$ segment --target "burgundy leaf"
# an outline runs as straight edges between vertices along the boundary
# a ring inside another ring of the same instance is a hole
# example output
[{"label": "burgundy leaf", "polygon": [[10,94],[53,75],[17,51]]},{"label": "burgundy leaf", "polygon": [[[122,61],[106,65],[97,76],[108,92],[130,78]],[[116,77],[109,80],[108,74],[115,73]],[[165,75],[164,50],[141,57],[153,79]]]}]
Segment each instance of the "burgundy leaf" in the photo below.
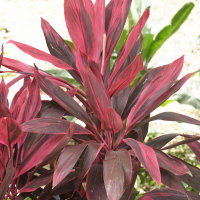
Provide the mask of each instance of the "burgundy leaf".
[{"label": "burgundy leaf", "polygon": [[[18,168],[18,172],[15,176],[19,176],[35,166],[48,156],[60,143],[63,139],[64,136],[62,135],[54,135],[50,137],[44,137],[39,140],[26,154],[22,162]],[[69,134],[69,132],[65,133],[68,134]],[[69,137],[70,139],[70,136]],[[49,139],[46,139],[47,138]]]},{"label": "burgundy leaf", "polygon": [[197,140],[196,142],[194,142],[187,144],[192,151],[193,151],[197,158],[200,163],[200,144]]},{"label": "burgundy leaf", "polygon": [[27,192],[31,192],[34,191],[40,187],[46,185],[51,181],[52,177],[53,174],[51,173],[47,173],[49,174],[41,175],[33,180],[33,181],[27,183],[24,187],[19,190],[19,193]]},{"label": "burgundy leaf", "polygon": [[88,144],[79,144],[81,145],[76,145],[66,146],[63,150],[58,160],[58,162],[56,168],[54,172],[53,179],[53,187],[54,187],[66,177],[70,172],[79,158],[83,151],[87,145]]},{"label": "burgundy leaf", "polygon": [[69,65],[73,68],[76,69],[76,62],[75,57],[76,53],[63,39],[52,27],[49,23],[49,22],[42,18],[41,19],[41,24],[49,50],[52,55],[58,58],[63,61]]},{"label": "burgundy leaf", "polygon": [[3,77],[2,77],[0,85],[0,102],[4,103],[4,105],[7,105],[7,101],[8,93],[9,92],[8,88],[5,83]]},{"label": "burgundy leaf", "polygon": [[111,200],[119,200],[123,193],[130,182],[132,173],[132,165],[130,156],[128,152],[121,150],[118,151],[108,151],[106,155],[105,159],[103,163],[104,175],[104,181],[107,194],[108,198]]},{"label": "burgundy leaf", "polygon": [[123,89],[130,85],[130,84],[134,79],[139,72],[143,69],[143,62],[140,54],[139,54],[128,67],[121,72],[118,77],[116,82],[112,85],[108,92],[109,96],[113,96],[114,95]]},{"label": "burgundy leaf", "polygon": [[[101,56],[100,55],[103,49],[103,36],[105,33],[105,0],[96,0],[94,7],[95,13],[95,25],[96,33],[95,31],[96,36],[97,48],[97,59],[101,58]],[[100,65],[101,61],[101,59],[99,63]]]},{"label": "burgundy leaf", "polygon": [[[195,136],[191,138],[190,137],[189,135],[189,138],[189,139],[187,139],[174,143],[163,148],[162,149],[162,150],[169,149],[176,147],[183,144],[187,144],[198,140],[200,139],[200,136]],[[187,137],[188,135],[181,135]]]},{"label": "burgundy leaf", "polygon": [[105,144],[95,143],[90,143],[87,148],[83,159],[83,164],[79,175],[78,178],[76,185],[76,187],[80,184],[85,175],[87,174],[90,169],[93,162],[98,155],[99,152],[104,145]]},{"label": "burgundy leaf", "polygon": [[101,127],[103,130],[112,131],[114,133],[116,133],[121,130],[123,126],[121,118],[116,112],[113,108],[109,107],[111,108],[106,109],[104,114],[104,118],[102,120]]},{"label": "burgundy leaf", "polygon": [[126,44],[122,53],[116,64],[115,68],[109,79],[109,88],[113,82],[114,79],[124,62],[129,54],[138,38],[149,16],[149,8],[147,8],[144,12],[140,19],[139,20],[134,28],[133,28],[128,37]]},{"label": "burgundy leaf", "polygon": [[[175,175],[166,170],[162,169],[161,170],[161,179],[162,183],[170,188],[172,188],[172,189],[184,194],[188,197],[187,192],[180,179]],[[188,199],[191,199],[189,196]]]},{"label": "burgundy leaf", "polygon": [[162,168],[169,171],[170,172],[176,175],[191,174],[189,170],[183,163],[168,155],[159,150],[155,149],[154,150],[154,151],[156,155],[160,168]]},{"label": "burgundy leaf", "polygon": [[[177,191],[167,188],[159,188],[161,189],[156,189],[144,194],[143,196],[138,199],[139,200],[148,200],[147,197],[149,197],[153,199],[154,200],[161,200],[165,199],[174,200],[180,199],[181,200],[188,200],[188,198],[185,194],[177,192]],[[200,196],[197,194],[193,192],[188,192],[188,194],[191,198],[190,199],[192,198],[192,200],[198,200]]]},{"label": "burgundy leaf", "polygon": [[4,103],[0,102],[0,118],[4,117],[8,117],[11,118],[11,114],[9,110],[5,105]]},{"label": "burgundy leaf", "polygon": [[[3,43],[2,45],[0,58],[0,69],[1,67],[3,58],[3,54],[4,50],[3,47]],[[105,4],[105,3],[104,2],[104,4]]]},{"label": "burgundy leaf", "polygon": [[188,174],[185,174],[178,177],[184,182],[191,186],[196,190],[200,192],[200,169],[176,157],[173,157],[177,160],[178,160],[184,164],[190,171],[192,175],[192,176]]},{"label": "burgundy leaf", "polygon": [[48,80],[36,71],[34,71],[35,75],[35,77],[41,89],[47,94],[55,101],[61,106],[72,114],[79,119],[87,123],[87,124],[92,125],[92,124],[91,120],[87,114],[79,104],[75,101],[66,93],[59,87]]},{"label": "burgundy leaf", "polygon": [[197,120],[193,118],[189,117],[185,115],[180,114],[172,112],[165,112],[161,113],[150,118],[146,120],[145,120],[137,125],[137,126],[141,126],[146,123],[152,121],[157,120],[174,121],[182,122],[198,125],[200,125],[200,121]]},{"label": "burgundy leaf", "polygon": [[[181,57],[169,65],[162,67],[162,70],[157,73],[153,80],[151,82],[144,90],[139,97],[135,105],[132,109],[127,119],[127,126],[132,126],[137,121],[139,117],[145,117],[148,113],[149,115],[148,109],[156,108],[155,106],[155,102],[159,100],[158,99],[162,97],[163,93],[167,92],[172,88],[170,88],[172,85],[176,80],[182,68],[183,62],[183,57]],[[150,105],[154,102],[154,106]],[[156,105],[159,106],[160,104]],[[162,100],[164,100],[163,97]],[[127,130],[129,129],[128,127]]]},{"label": "burgundy leaf", "polygon": [[128,87],[122,90],[115,95],[111,97],[110,102],[112,108],[121,116],[122,113],[125,107],[129,96],[130,86],[128,86]]},{"label": "burgundy leaf", "polygon": [[73,68],[66,63],[59,59],[47,53],[35,48],[28,45],[11,40],[10,40],[6,43],[11,43],[15,45],[21,50],[25,53],[26,53],[37,59],[49,62],[55,66],[63,69],[69,70],[73,70]]},{"label": "burgundy leaf", "polygon": [[174,133],[170,134],[162,135],[158,137],[153,139],[146,143],[146,145],[159,149],[160,149],[164,146],[169,142],[175,138],[176,137],[180,135],[181,134],[172,134]]},{"label": "burgundy leaf", "polygon": [[153,179],[154,179],[158,186],[160,186],[161,182],[161,178],[160,171],[157,159],[153,149],[142,143],[133,139],[128,138],[123,140],[126,144],[130,146],[144,167],[149,173]]},{"label": "burgundy leaf", "polygon": [[90,200],[98,199],[99,200],[108,200],[108,199],[105,188],[104,184],[103,173],[103,166],[101,165],[92,165],[92,166],[87,176],[86,185],[87,190],[86,191],[87,199]]},{"label": "burgundy leaf", "polygon": [[101,86],[96,79],[96,78],[92,72],[88,69],[86,67],[85,71],[85,75],[84,82],[87,99],[91,107],[94,112],[96,117],[97,117],[101,120],[104,116],[104,114],[107,108],[109,108],[109,100],[105,91]]},{"label": "burgundy leaf", "polygon": [[[89,14],[87,9],[82,0],[74,0],[76,1],[69,0],[65,0],[64,3],[64,11],[66,24],[71,38],[74,45],[76,49],[80,48],[82,52],[86,54],[94,60],[96,60],[96,43],[95,26],[92,22],[92,20]],[[89,8],[94,9],[92,6]]]},{"label": "burgundy leaf", "polygon": [[13,148],[12,147],[15,143],[19,141],[22,135],[22,131],[20,126],[14,119],[7,117],[2,117],[4,118],[0,118],[0,143],[1,143],[5,145],[9,148]]},{"label": "burgundy leaf", "polygon": [[7,165],[5,177],[4,176],[3,182],[0,188],[0,200],[3,200],[5,197],[6,192],[8,192],[9,187],[13,179],[13,178],[15,171],[13,165],[13,161],[12,159],[10,160],[9,161]]},{"label": "burgundy leaf", "polygon": [[47,156],[35,167],[34,172],[33,170],[30,174],[29,172],[29,177],[31,177],[36,171],[40,169],[44,166],[51,162],[62,150],[68,143],[72,138],[72,137],[74,130],[73,124],[71,124],[67,132],[61,141]]},{"label": "burgundy leaf", "polygon": [[[41,133],[46,134],[65,134],[69,128],[71,123],[71,122],[66,120],[54,118],[37,118],[39,119],[34,119],[29,121],[22,124],[21,127],[24,133],[25,132]],[[77,134],[81,134],[81,133],[85,134],[89,134],[89,135],[93,134],[93,133],[79,125],[74,123],[73,125],[74,127],[74,133]],[[45,127],[44,125],[45,123]]]}]

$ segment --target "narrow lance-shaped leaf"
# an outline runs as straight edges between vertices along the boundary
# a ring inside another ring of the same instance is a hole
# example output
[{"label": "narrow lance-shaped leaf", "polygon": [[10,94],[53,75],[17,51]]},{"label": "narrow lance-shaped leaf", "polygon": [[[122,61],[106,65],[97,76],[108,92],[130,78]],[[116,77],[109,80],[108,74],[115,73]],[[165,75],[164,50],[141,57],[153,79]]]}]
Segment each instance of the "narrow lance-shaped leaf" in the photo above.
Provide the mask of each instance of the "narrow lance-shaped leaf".
[{"label": "narrow lance-shaped leaf", "polygon": [[87,114],[79,104],[75,101],[66,93],[59,87],[48,80],[36,71],[34,71],[35,77],[41,89],[55,101],[61,106],[72,114],[79,119],[86,123],[90,125],[92,125],[92,124],[91,120]]},{"label": "narrow lance-shaped leaf", "polygon": [[105,188],[104,184],[103,173],[103,166],[101,165],[92,165],[92,166],[87,176],[86,182],[86,186],[87,190],[86,191],[87,199],[90,200],[98,199],[99,200],[108,200],[108,199]]},{"label": "narrow lance-shaped leaf", "polygon": [[10,117],[11,119],[11,114],[9,110],[5,105],[4,103],[0,102],[0,118],[5,117]]},{"label": "narrow lance-shaped leaf", "polygon": [[[40,118],[31,120],[22,124],[21,127],[23,131],[24,132],[28,132],[44,134],[65,134],[68,129],[70,126],[71,122],[66,120],[55,118],[51,118],[45,117],[47,118]],[[87,134],[92,135],[93,133],[81,126],[75,123],[73,125],[74,129],[74,133],[79,134],[83,133]]]},{"label": "narrow lance-shaped leaf", "polygon": [[5,83],[3,77],[2,77],[0,85],[0,102],[5,103],[3,104],[7,105],[7,101],[8,93],[9,92],[8,88]]},{"label": "narrow lance-shaped leaf", "polygon": [[197,140],[196,142],[194,142],[187,144],[192,151],[193,151],[197,158],[200,163],[200,144]]},{"label": "narrow lance-shaped leaf", "polygon": [[76,185],[76,187],[79,185],[84,177],[88,172],[91,168],[91,166],[94,160],[98,155],[99,152],[104,145],[105,144],[94,143],[90,143],[87,148],[83,159],[83,164],[80,172],[78,178]]},{"label": "narrow lance-shaped leaf", "polygon": [[133,139],[128,138],[123,140],[126,144],[130,146],[136,155],[139,160],[147,171],[148,171],[151,176],[155,181],[158,185],[159,187],[161,183],[161,178],[160,171],[157,159],[153,149],[142,143]]},{"label": "narrow lance-shaped leaf", "polygon": [[21,50],[25,53],[26,53],[37,59],[49,62],[55,66],[63,69],[69,70],[73,70],[73,68],[66,63],[59,59],[47,53],[35,48],[28,45],[11,40],[10,40],[6,43],[11,43],[15,45]]},{"label": "narrow lance-shaped leaf", "polygon": [[103,89],[92,72],[89,69],[85,68],[85,74],[84,83],[87,99],[90,105],[96,116],[97,117],[101,120],[103,117],[106,109],[109,108],[109,100],[106,93],[105,94],[105,89]]},{"label": "narrow lance-shaped leaf", "polygon": [[0,200],[4,200],[6,192],[8,192],[9,187],[13,179],[14,173],[15,173],[13,165],[13,161],[12,159],[10,160],[9,161],[7,165],[6,172],[2,185],[1,183],[0,194]]},{"label": "narrow lance-shaped leaf", "polygon": [[116,82],[113,83],[113,84],[109,90],[109,96],[113,96],[114,95],[123,89],[130,85],[130,84],[134,79],[139,72],[143,69],[143,64],[142,59],[140,53],[127,68],[120,73],[118,77]]},{"label": "narrow lance-shaped leaf", "polygon": [[70,172],[81,155],[83,151],[87,145],[88,144],[79,144],[81,145],[76,145],[66,146],[63,150],[58,160],[58,162],[56,168],[54,172],[53,179],[53,187],[54,187],[66,177]]}]

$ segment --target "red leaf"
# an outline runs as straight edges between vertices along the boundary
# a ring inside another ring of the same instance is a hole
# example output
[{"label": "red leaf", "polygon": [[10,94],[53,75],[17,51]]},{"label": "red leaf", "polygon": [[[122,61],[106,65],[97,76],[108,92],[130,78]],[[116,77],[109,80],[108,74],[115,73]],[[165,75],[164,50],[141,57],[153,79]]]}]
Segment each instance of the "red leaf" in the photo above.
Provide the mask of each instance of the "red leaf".
[{"label": "red leaf", "polygon": [[[76,49],[80,48],[82,52],[86,54],[94,60],[96,60],[96,41],[95,28],[91,18],[88,12],[87,7],[83,2],[82,0],[74,0],[76,1],[69,0],[65,0],[64,3],[64,11],[66,24],[71,38],[74,45]],[[94,6],[90,6],[90,11],[94,10]]]},{"label": "red leaf", "polygon": [[128,185],[130,183],[132,174],[132,167],[131,158],[128,152],[126,151],[120,150],[118,151],[108,151],[106,155],[105,159],[103,163],[104,175],[104,180],[105,186],[107,193],[108,198],[111,200],[116,200],[120,199],[120,198]]},{"label": "red leaf", "polygon": [[87,114],[79,104],[65,92],[59,87],[48,80],[36,71],[34,71],[35,77],[41,89],[55,101],[61,106],[72,114],[79,119],[88,124],[91,125],[93,124],[91,120]]},{"label": "red leaf", "polygon": [[200,163],[200,144],[197,140],[196,142],[194,142],[187,144],[192,151],[193,151],[197,158]]},{"label": "red leaf", "polygon": [[90,143],[87,148],[83,159],[83,164],[80,172],[78,178],[76,185],[76,187],[80,184],[85,175],[87,174],[91,167],[93,162],[98,155],[99,152],[104,145],[105,144],[94,143]]},{"label": "red leaf", "polygon": [[15,171],[13,165],[13,161],[12,159],[10,160],[9,161],[7,165],[6,173],[0,188],[0,199],[3,200],[5,197],[6,192],[8,192],[9,187],[13,179],[13,178]]},{"label": "red leaf", "polygon": [[6,43],[11,43],[15,45],[21,50],[25,53],[26,53],[37,59],[49,62],[55,66],[63,69],[69,70],[73,70],[73,68],[61,60],[47,53],[35,48],[28,45],[11,40],[10,40]]},{"label": "red leaf", "polygon": [[105,89],[103,89],[92,72],[88,69],[86,67],[85,71],[85,75],[84,82],[87,99],[91,107],[95,114],[95,116],[101,120],[104,116],[105,111],[108,107],[109,109],[109,100],[106,93],[105,94]]},{"label": "red leaf", "polygon": [[147,8],[144,12],[140,19],[139,20],[136,25],[132,30],[129,35],[125,46],[123,51],[120,57],[117,61],[115,68],[109,79],[108,84],[109,82],[109,88],[113,82],[114,79],[124,62],[132,49],[140,34],[149,16],[149,8]]},{"label": "red leaf", "polygon": [[7,101],[8,93],[9,92],[8,88],[5,83],[3,77],[2,78],[0,85],[0,102],[5,103],[3,104],[7,105]]},{"label": "red leaf", "polygon": [[180,161],[175,159],[176,158],[171,157],[168,155],[159,150],[155,149],[154,150],[154,151],[156,155],[158,162],[158,163],[160,167],[169,171],[176,175],[190,174],[190,172],[188,168],[181,162]]},{"label": "red leaf", "polygon": [[[65,134],[68,129],[70,126],[71,122],[66,120],[55,118],[50,118],[46,117],[48,118],[44,118],[34,119],[29,121],[22,124],[21,127],[23,131],[23,132],[27,132],[47,134]],[[91,135],[93,133],[83,127],[79,125],[74,123],[73,125],[74,127],[74,133],[79,134],[83,133]]]},{"label": "red leaf", "polygon": [[0,102],[0,118],[4,117],[8,117],[11,118],[11,114],[9,110],[5,105],[4,103]]},{"label": "red leaf", "polygon": [[149,173],[153,179],[154,179],[158,186],[160,186],[161,182],[161,178],[160,171],[157,159],[153,149],[150,147],[140,142],[133,139],[128,138],[123,140],[126,144],[130,146],[144,167]]},{"label": "red leaf", "polygon": [[104,118],[102,118],[101,128],[104,130],[111,131],[114,133],[115,133],[121,130],[123,126],[121,118],[112,107],[106,109],[104,114]]},{"label": "red leaf", "polygon": [[117,77],[117,81],[113,83],[113,84],[109,90],[108,94],[110,95],[108,96],[112,96],[114,95],[123,89],[130,85],[130,84],[134,79],[139,72],[143,69],[143,63],[140,53],[133,61],[129,66],[120,73],[118,79]]},{"label": "red leaf", "polygon": [[86,191],[87,199],[90,200],[96,200],[94,199],[103,200],[108,200],[108,199],[105,188],[104,184],[103,175],[103,166],[101,165],[93,165],[90,170],[87,176],[86,185],[87,190]]},{"label": "red leaf", "polygon": [[[139,97],[136,103],[129,113],[127,120],[127,127],[132,126],[138,118],[142,115],[144,118],[148,113],[147,114],[147,109],[152,107],[152,103],[157,100],[160,96],[170,89],[171,86],[173,85],[181,71],[183,64],[184,57],[182,55],[182,57],[176,60],[172,63],[163,67],[162,68],[155,76],[152,81],[148,84]],[[144,111],[145,115],[145,116],[143,114]]]},{"label": "red leaf", "polygon": [[4,118],[0,118],[0,143],[1,143],[5,145],[9,148],[13,148],[12,147],[15,143],[19,141],[22,135],[22,131],[20,126],[14,119],[7,117],[2,117]]},{"label": "red leaf", "polygon": [[52,175],[52,173],[48,173],[50,174],[41,175],[33,180],[33,181],[27,183],[24,187],[19,190],[19,193],[27,192],[31,192],[34,191],[40,187],[46,185],[51,181],[53,173]]},{"label": "red leaf", "polygon": [[62,152],[58,160],[58,162],[56,168],[54,172],[53,179],[53,187],[54,187],[66,177],[70,172],[81,155],[83,151],[87,145],[88,144],[81,144],[79,145],[70,145],[65,147]]}]

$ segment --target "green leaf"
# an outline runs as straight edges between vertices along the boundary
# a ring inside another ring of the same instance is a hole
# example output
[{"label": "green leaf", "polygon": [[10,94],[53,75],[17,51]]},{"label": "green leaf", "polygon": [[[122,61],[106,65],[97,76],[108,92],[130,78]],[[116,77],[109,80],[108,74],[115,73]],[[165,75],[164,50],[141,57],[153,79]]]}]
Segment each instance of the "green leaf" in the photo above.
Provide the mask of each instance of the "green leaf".
[{"label": "green leaf", "polygon": [[65,40],[66,43],[72,48],[76,51],[76,50],[72,42],[73,41]]},{"label": "green leaf", "polygon": [[156,52],[168,38],[176,32],[187,18],[192,10],[194,6],[194,3],[190,2],[188,3],[186,3],[175,15],[172,19],[171,22],[171,24],[165,27],[159,32],[154,41],[152,41],[152,42],[149,49],[147,57],[147,61],[148,63]]}]

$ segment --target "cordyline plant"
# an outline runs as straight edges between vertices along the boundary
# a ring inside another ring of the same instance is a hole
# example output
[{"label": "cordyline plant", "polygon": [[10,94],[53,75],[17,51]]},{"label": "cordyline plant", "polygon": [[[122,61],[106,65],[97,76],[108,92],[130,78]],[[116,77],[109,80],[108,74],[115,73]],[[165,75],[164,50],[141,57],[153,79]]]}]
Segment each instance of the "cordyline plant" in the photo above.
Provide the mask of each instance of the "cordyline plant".
[{"label": "cordyline plant", "polygon": [[[105,9],[105,0],[98,0],[94,4],[89,0],[65,0],[64,7],[66,24],[76,51],[69,46],[50,25],[46,20],[42,19],[42,26],[48,47],[51,55],[27,45],[14,41],[7,42],[14,44],[21,50],[37,59],[47,61],[60,68],[67,70],[76,81],[82,85],[81,89],[69,84],[66,80],[55,77],[39,69],[36,65],[32,67],[21,62],[6,58],[1,53],[1,64],[21,75],[6,85],[2,79],[0,87],[0,141],[1,145],[0,170],[0,199],[15,199],[19,200],[29,198],[42,200],[47,199],[64,199],[112,200],[135,199],[139,192],[133,192],[135,182],[140,168],[145,168],[159,186],[163,183],[165,187],[153,190],[140,197],[141,200],[160,199],[199,199],[199,194],[187,191],[181,182],[185,182],[200,193],[200,170],[184,161],[176,157],[166,154],[162,150],[169,149],[182,144],[187,144],[200,161],[200,145],[198,141],[199,136],[174,133],[160,136],[144,144],[148,131],[148,122],[155,120],[177,121],[200,125],[199,121],[184,115],[171,112],[164,112],[150,118],[150,113],[163,103],[167,98],[178,90],[188,79],[193,74],[188,74],[177,82],[177,78],[181,71],[183,64],[183,56],[170,64],[153,69],[147,72],[135,86],[130,90],[130,85],[136,76],[143,68],[143,64],[140,53],[142,44],[142,38],[141,31],[149,15],[149,8],[146,9],[120,51],[113,67],[110,71],[110,57],[120,37],[130,8],[131,0],[111,0]],[[20,79],[24,79],[24,83],[15,96],[9,108],[7,98],[9,87]],[[51,97],[53,101],[40,101],[40,88]],[[83,122],[84,126],[66,120],[66,116],[73,116]],[[174,144],[165,146],[169,142],[177,136],[184,136],[183,140]],[[82,104],[76,103],[76,98]]]}]

